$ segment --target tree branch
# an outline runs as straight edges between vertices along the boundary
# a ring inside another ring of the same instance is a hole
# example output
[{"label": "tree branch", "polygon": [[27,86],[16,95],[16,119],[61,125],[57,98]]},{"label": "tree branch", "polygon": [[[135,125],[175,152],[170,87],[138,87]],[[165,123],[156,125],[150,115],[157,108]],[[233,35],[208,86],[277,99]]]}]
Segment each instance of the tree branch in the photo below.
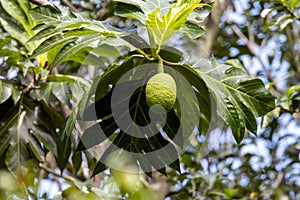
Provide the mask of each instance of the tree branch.
[{"label": "tree branch", "polygon": [[[221,18],[226,8],[232,4],[231,0],[215,0],[214,3],[213,7],[209,16],[206,20],[205,22],[205,26],[206,32],[204,36],[199,39],[199,43],[201,47],[205,50],[201,50],[198,55],[203,58],[207,58],[210,57],[213,45],[214,44],[218,34],[219,30],[219,23],[221,22]],[[208,2],[214,2],[210,0],[208,1],[204,1],[205,3]]]}]

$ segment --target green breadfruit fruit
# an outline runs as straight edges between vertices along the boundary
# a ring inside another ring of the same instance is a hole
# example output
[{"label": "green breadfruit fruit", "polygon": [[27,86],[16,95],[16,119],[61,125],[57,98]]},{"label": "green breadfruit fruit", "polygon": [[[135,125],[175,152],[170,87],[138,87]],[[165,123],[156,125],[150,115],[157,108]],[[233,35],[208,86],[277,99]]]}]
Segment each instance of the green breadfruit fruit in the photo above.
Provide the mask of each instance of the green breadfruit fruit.
[{"label": "green breadfruit fruit", "polygon": [[175,103],[176,99],[176,84],[173,78],[169,74],[165,73],[159,73],[150,78],[146,86],[146,100],[149,107],[150,107],[157,104],[161,105],[166,111],[167,112],[171,110]]}]

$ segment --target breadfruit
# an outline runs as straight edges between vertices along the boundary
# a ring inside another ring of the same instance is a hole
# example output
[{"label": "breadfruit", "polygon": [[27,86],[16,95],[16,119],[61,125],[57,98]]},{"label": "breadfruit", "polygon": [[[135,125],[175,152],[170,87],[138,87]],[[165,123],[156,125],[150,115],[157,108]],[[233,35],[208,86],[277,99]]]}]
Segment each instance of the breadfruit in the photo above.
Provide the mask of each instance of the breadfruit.
[{"label": "breadfruit", "polygon": [[150,78],[146,86],[146,101],[149,107],[151,108],[151,106],[158,104],[162,106],[166,111],[167,112],[171,110],[174,105],[176,101],[176,84],[172,76],[166,73],[159,73]]}]

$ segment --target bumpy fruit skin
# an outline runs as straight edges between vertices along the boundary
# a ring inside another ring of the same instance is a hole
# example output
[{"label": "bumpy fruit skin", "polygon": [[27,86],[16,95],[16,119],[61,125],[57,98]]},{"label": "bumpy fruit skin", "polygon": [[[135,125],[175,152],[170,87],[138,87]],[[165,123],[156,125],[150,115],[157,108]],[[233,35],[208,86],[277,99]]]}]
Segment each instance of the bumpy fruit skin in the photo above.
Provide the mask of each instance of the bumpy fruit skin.
[{"label": "bumpy fruit skin", "polygon": [[154,106],[152,105],[160,104],[166,111],[167,112],[171,110],[174,105],[176,101],[176,84],[173,78],[169,74],[165,73],[159,73],[150,78],[146,86],[146,100],[149,107]]}]

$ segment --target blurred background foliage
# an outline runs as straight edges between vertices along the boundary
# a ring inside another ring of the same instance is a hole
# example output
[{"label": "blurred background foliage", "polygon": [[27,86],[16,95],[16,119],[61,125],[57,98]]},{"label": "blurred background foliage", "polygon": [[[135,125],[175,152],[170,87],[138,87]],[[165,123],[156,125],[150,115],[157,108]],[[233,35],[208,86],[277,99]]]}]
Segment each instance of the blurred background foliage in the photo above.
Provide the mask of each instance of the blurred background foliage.
[{"label": "blurred background foliage", "polygon": [[[211,14],[205,21],[206,35],[195,43],[191,43],[181,35],[172,42],[181,48],[191,48],[194,44],[199,49],[199,56],[207,56],[213,54],[215,58],[224,61],[230,58],[237,58],[242,61],[249,74],[260,78],[267,84],[269,89],[276,98],[276,109],[263,118],[258,119],[259,129],[257,136],[249,134],[240,145],[235,144],[229,130],[223,130],[222,138],[211,150],[209,154],[203,157],[199,152],[198,145],[192,146],[181,158],[182,175],[167,169],[167,177],[155,172],[152,178],[144,176],[138,178],[131,174],[111,173],[107,170],[90,180],[89,176],[96,163],[92,150],[84,153],[74,153],[72,144],[76,143],[76,135],[69,140],[58,134],[58,129],[70,113],[68,106],[74,105],[78,98],[91,84],[90,80],[103,72],[111,60],[122,54],[122,50],[112,50],[113,54],[105,55],[105,51],[101,53],[102,70],[91,66],[83,68],[76,56],[57,68],[58,72],[67,76],[59,77],[53,73],[51,81],[40,85],[41,93],[35,92],[35,86],[30,81],[35,71],[42,75],[50,74],[41,55],[36,62],[29,58],[36,44],[26,42],[32,35],[33,22],[16,16],[12,18],[8,8],[14,8],[2,1],[0,9],[1,22],[0,29],[0,104],[0,123],[3,128],[0,132],[1,139],[0,144],[0,199],[128,199],[122,188],[128,191],[123,185],[134,185],[134,194],[130,199],[214,199],[300,199],[300,48],[300,2],[296,0],[216,0]],[[37,124],[40,131],[28,130],[34,137],[30,138],[22,138],[31,145],[18,147],[31,150],[21,157],[28,160],[20,174],[12,174],[6,170],[14,171],[15,164],[7,166],[9,162],[5,155],[13,156],[16,149],[8,148],[8,143],[13,140],[6,132],[4,124],[16,123],[14,120],[5,121],[8,115],[14,116],[19,110],[20,104],[13,105],[21,99],[27,111],[22,115],[24,122]],[[99,20],[109,19],[110,23],[121,28],[129,26],[134,21],[114,16],[113,2],[109,0],[92,0],[88,1],[74,0],[51,1],[59,5],[64,5],[77,12],[82,11]],[[21,95],[19,86],[24,93],[28,92],[33,99],[40,98],[52,102],[50,106]],[[36,137],[51,151],[41,153],[44,148],[36,143]],[[54,127],[48,127],[40,122],[53,120]],[[32,122],[33,116],[40,120]],[[21,6],[35,6],[23,4],[18,1]],[[126,183],[119,180],[132,180]],[[51,137],[47,135],[50,131]]]}]

